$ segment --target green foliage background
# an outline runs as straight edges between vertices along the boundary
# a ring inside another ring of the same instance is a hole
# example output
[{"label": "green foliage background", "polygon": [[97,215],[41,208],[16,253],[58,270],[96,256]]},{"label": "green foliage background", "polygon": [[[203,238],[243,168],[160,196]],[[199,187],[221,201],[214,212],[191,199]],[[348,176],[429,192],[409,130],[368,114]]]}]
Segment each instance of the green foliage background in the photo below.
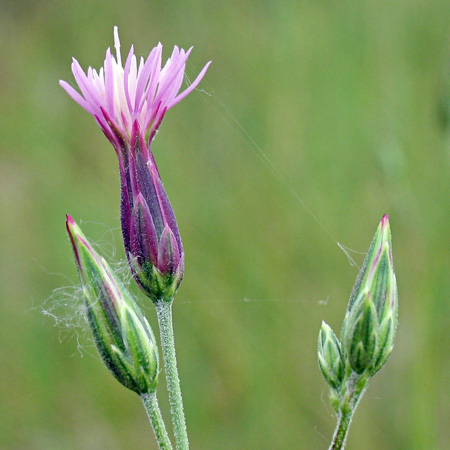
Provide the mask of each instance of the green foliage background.
[{"label": "green foliage background", "polygon": [[[70,213],[111,260],[123,260],[119,223],[119,185],[115,153],[92,119],[58,87],[58,79],[73,81],[69,63],[74,55],[84,67],[102,65],[106,46],[112,46],[112,25],[119,25],[124,54],[133,42],[138,55],[146,55],[159,40],[164,44],[166,58],[174,45],[195,47],[187,71],[191,80],[209,59],[214,61],[200,88],[167,114],[153,147],[167,191],[176,211],[186,251],[186,275],[174,307],[177,347],[192,449],[326,449],[335,424],[316,360],[316,340],[322,318],[338,332],[357,271],[335,241],[360,252],[366,251],[379,220],[386,211],[390,217],[400,296],[400,321],[396,347],[385,369],[375,377],[355,416],[347,449],[390,449],[427,450],[449,448],[449,295],[450,3],[443,0],[188,1],[4,0],[0,1],[0,278],[0,449],[124,449],[157,448],[138,397],[120,386],[101,365],[85,330],[69,328],[42,314],[43,308],[77,324],[79,300],[53,290],[78,283],[64,224],[64,213]],[[162,381],[159,389],[165,413],[168,407]],[[265,154],[285,182],[265,163]],[[154,324],[154,312],[150,304],[145,310]],[[351,253],[360,264],[364,255]]]}]

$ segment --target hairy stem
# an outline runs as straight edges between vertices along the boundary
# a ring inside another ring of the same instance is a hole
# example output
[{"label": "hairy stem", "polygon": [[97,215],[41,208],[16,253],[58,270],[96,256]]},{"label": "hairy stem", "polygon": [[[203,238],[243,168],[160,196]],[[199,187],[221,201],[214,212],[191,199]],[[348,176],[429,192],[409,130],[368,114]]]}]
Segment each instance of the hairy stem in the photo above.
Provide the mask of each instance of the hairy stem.
[{"label": "hairy stem", "polygon": [[163,355],[171,413],[177,450],[188,450],[189,446],[184,412],[176,358],[172,316],[172,301],[169,302],[162,300],[155,303],[160,331],[162,351]]},{"label": "hairy stem", "polygon": [[328,450],[344,450],[352,418],[361,399],[368,385],[369,378],[361,376],[353,372],[347,381],[346,386],[345,393],[340,400],[337,425],[333,437],[332,441]]},{"label": "hairy stem", "polygon": [[344,449],[351,421],[354,412],[354,408],[353,410],[348,410],[344,412],[340,411],[338,415],[338,419],[337,426],[334,433],[331,445],[330,444],[329,450],[342,450]]},{"label": "hairy stem", "polygon": [[161,413],[156,395],[156,392],[151,393],[141,394],[141,398],[142,400],[149,419],[155,434],[156,439],[160,450],[172,450],[172,445],[169,438]]}]

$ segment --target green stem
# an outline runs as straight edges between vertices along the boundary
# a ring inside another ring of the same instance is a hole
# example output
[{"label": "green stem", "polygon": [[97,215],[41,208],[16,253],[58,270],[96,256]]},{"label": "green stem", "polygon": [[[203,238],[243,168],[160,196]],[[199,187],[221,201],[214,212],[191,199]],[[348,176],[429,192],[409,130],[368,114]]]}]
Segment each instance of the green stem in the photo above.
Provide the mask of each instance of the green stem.
[{"label": "green stem", "polygon": [[166,375],[170,406],[177,450],[188,450],[189,446],[184,412],[176,358],[172,318],[172,301],[167,301],[161,300],[155,303],[160,331],[162,351]]},{"label": "green stem", "polygon": [[169,438],[162,416],[157,399],[156,392],[151,393],[141,394],[141,398],[142,400],[149,419],[154,431],[157,442],[160,450],[172,450],[172,445]]},{"label": "green stem", "polygon": [[347,391],[343,398],[341,398],[336,429],[335,430],[332,441],[328,450],[344,450],[352,418],[361,399],[367,387],[369,379],[367,377],[361,376],[355,373],[352,373],[347,382]]},{"label": "green stem", "polygon": [[349,428],[354,411],[354,409],[351,410],[348,410],[344,412],[341,410],[338,415],[338,421],[336,429],[333,436],[332,442],[328,450],[344,450],[346,441],[348,434]]}]

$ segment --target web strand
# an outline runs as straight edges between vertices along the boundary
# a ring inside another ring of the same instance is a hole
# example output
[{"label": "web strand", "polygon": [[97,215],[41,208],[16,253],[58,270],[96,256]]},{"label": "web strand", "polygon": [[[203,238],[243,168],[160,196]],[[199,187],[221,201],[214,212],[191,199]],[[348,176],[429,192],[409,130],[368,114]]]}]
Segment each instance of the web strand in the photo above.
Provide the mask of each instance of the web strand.
[{"label": "web strand", "polygon": [[[208,90],[197,88],[196,90],[200,92],[211,100],[206,100],[209,106],[227,125],[239,138],[247,148],[251,150],[273,175],[301,206],[307,213],[319,226],[327,236],[332,239],[335,244],[344,252],[351,266],[359,267],[349,252],[360,253],[350,249],[339,242],[336,238],[306,203],[295,189],[282,174],[277,167],[266,154],[261,147],[243,126],[226,105],[225,103],[213,89],[209,89],[207,82],[203,79],[202,84],[207,86]],[[188,84],[190,84],[189,78],[185,75]]]}]

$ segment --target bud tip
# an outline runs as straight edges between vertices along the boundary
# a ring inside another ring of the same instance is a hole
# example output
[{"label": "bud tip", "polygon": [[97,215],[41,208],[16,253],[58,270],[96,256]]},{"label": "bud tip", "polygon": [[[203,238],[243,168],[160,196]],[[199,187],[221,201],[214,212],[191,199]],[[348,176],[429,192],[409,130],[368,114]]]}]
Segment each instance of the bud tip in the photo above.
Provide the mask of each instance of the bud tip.
[{"label": "bud tip", "polygon": [[76,224],[73,218],[68,214],[66,214],[66,228],[71,242],[78,267],[80,267],[80,258],[77,246],[75,242],[75,232],[74,228]]}]

